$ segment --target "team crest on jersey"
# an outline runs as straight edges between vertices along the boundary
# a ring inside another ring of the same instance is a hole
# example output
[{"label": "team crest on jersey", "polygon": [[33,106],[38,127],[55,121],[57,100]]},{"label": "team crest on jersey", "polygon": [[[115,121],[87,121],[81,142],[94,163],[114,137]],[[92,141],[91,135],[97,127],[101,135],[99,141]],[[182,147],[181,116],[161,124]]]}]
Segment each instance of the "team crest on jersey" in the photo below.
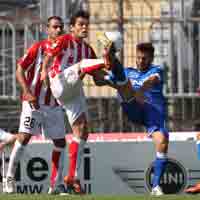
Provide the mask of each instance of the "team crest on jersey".
[{"label": "team crest on jersey", "polygon": [[134,85],[139,85],[139,86],[143,85],[143,81],[141,80],[130,79],[130,80],[133,86]]}]

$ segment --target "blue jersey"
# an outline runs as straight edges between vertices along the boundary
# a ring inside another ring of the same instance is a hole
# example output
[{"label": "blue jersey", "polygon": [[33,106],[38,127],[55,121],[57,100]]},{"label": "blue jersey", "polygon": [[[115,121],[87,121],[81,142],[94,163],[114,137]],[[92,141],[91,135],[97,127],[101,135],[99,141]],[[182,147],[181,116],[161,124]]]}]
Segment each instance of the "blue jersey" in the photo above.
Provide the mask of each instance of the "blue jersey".
[{"label": "blue jersey", "polygon": [[158,109],[161,109],[162,111],[162,107],[165,106],[165,99],[163,95],[163,71],[161,67],[159,66],[152,65],[145,71],[140,71],[136,69],[131,67],[127,68],[124,69],[126,77],[129,78],[129,79],[134,90],[136,90],[140,89],[144,82],[152,76],[156,76],[158,77],[160,81],[159,83],[154,85],[151,89],[147,90],[144,94],[147,98],[148,103],[152,105]]},{"label": "blue jersey", "polygon": [[[147,101],[143,104],[141,104],[135,101],[128,102],[124,102],[120,95],[121,94],[118,94],[118,98],[122,106],[123,110],[127,115],[130,121],[142,123],[147,129],[147,132],[150,134],[155,131],[160,131],[165,134],[168,135],[168,133],[165,127],[166,110],[165,109],[165,99],[163,95],[163,71],[161,67],[159,66],[154,65],[150,65],[148,69],[145,71],[140,71],[137,69],[131,67],[127,68],[124,69],[125,74],[128,79],[129,79],[134,90],[139,90],[145,81],[152,76],[156,76],[158,77],[160,81],[151,88],[147,90],[144,94],[147,99]],[[112,75],[112,79],[114,82],[116,81],[114,75]]]}]

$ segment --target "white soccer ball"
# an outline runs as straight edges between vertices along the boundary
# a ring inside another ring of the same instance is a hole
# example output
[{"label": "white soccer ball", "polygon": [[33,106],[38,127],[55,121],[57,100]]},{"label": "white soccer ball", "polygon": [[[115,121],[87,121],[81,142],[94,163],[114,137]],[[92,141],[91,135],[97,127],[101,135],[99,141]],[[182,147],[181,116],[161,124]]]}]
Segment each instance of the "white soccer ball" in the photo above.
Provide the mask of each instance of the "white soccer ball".
[{"label": "white soccer ball", "polygon": [[120,51],[122,49],[123,45],[123,39],[121,33],[118,31],[114,31],[112,32],[105,32],[106,37],[111,41],[112,41],[116,50],[116,51]]}]

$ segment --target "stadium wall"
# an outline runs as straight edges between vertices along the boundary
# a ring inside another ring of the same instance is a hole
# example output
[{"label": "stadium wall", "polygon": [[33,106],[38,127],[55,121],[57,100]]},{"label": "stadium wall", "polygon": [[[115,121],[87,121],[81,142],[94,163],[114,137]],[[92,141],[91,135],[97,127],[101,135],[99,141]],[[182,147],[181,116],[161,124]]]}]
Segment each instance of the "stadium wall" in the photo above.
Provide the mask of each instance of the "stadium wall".
[{"label": "stadium wall", "polygon": [[[131,133],[125,134],[121,133],[115,134],[107,134],[102,133],[90,135],[88,143],[84,150],[84,159],[81,168],[81,180],[87,193],[98,194],[141,194],[149,192],[151,188],[151,179],[153,174],[152,167],[152,161],[155,156],[154,147],[152,142],[145,134]],[[164,192],[168,194],[180,193],[189,185],[194,184],[196,180],[200,175],[199,162],[196,155],[195,141],[197,132],[170,132],[169,159],[169,163],[161,181],[161,186],[165,186]],[[40,136],[32,139],[22,162],[18,166],[16,175],[17,183],[17,191],[20,193],[44,193],[48,191],[50,172],[50,164],[51,156],[49,152],[52,150],[52,143]],[[9,158],[9,148],[4,152],[5,168],[4,175],[6,170]],[[68,135],[66,138],[69,143],[72,136]],[[66,158],[65,165],[66,170],[68,162]]]}]

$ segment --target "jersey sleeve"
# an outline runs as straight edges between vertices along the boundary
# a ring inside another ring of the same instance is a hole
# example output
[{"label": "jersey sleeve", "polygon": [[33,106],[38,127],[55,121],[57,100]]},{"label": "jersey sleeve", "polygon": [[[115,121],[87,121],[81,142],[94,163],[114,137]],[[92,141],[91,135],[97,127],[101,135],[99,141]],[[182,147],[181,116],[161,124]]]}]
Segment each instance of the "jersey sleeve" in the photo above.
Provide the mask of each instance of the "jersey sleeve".
[{"label": "jersey sleeve", "polygon": [[39,47],[40,47],[39,43],[36,43],[32,45],[27,51],[24,55],[24,56],[20,58],[17,62],[18,66],[19,65],[25,70],[32,65],[35,61],[37,57]]},{"label": "jersey sleeve", "polygon": [[65,35],[58,37],[55,42],[53,42],[46,47],[45,54],[51,57],[53,57],[59,55],[61,53],[62,53],[63,50],[67,48],[68,44],[68,40],[69,41],[67,36]]}]

